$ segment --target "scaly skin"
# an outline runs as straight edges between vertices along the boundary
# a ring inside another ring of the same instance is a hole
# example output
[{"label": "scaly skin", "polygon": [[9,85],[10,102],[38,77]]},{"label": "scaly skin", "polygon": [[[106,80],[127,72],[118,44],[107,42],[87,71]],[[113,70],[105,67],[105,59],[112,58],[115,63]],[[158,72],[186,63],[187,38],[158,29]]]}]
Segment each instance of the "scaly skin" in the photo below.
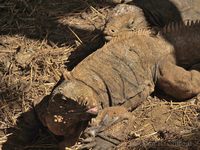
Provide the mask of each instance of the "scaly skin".
[{"label": "scaly skin", "polygon": [[[135,30],[139,28],[150,27],[152,28],[153,34],[157,34],[158,31],[166,25],[173,22],[179,22],[189,20],[196,20],[200,18],[200,2],[197,0],[143,0],[133,0],[133,1],[126,4],[120,4],[118,5],[108,14],[108,21],[104,30],[105,38],[107,40],[109,40],[114,36],[124,31],[125,32],[128,30]],[[137,22],[134,18],[145,20],[147,20],[148,24],[141,24]],[[128,8],[129,12],[128,15],[126,9]],[[143,11],[138,11],[136,10],[140,9]],[[118,14],[120,15],[116,15],[116,13]],[[131,27],[130,23],[132,23]],[[116,21],[111,21],[114,20]]]},{"label": "scaly skin", "polygon": [[[109,42],[86,58],[80,63],[70,72],[64,72],[65,81],[55,88],[52,93],[43,106],[43,115],[39,116],[40,120],[46,120],[42,122],[55,134],[69,137],[76,133],[77,137],[85,125],[86,122],[106,108],[110,108],[114,106],[124,107],[126,110],[131,111],[143,102],[154,90],[156,85],[168,94],[176,98],[181,100],[193,97],[200,93],[200,72],[193,70],[190,71],[184,70],[189,68],[196,63],[200,58],[200,47],[199,43],[200,37],[200,23],[188,23],[188,25],[182,24],[179,25],[175,24],[170,25],[168,28],[164,28],[157,36],[153,37],[149,35],[151,33],[147,30],[140,30],[127,33],[114,38]],[[106,128],[113,125],[108,123]],[[39,115],[40,110],[38,109],[37,111]],[[90,146],[88,147],[95,147],[95,145]],[[107,120],[111,120],[109,116]],[[68,146],[65,142],[64,146]],[[43,100],[38,105],[42,104]]]},{"label": "scaly skin", "polygon": [[[179,25],[175,24],[170,25],[162,30],[156,37],[152,37],[141,34],[136,38],[131,36],[132,40],[126,40],[132,43],[131,49],[135,51],[140,57],[143,56],[144,51],[148,51],[146,56],[143,60],[141,57],[142,62],[145,62],[146,66],[142,65],[143,68],[149,69],[151,68],[152,77],[154,77],[154,81],[155,85],[162,89],[168,94],[178,99],[186,99],[197,95],[200,91],[200,73],[192,68],[199,61],[200,55],[199,51],[200,47],[198,41],[200,38],[199,32],[200,32],[200,23],[191,23],[191,28],[188,21],[188,25],[183,24]],[[122,110],[115,106],[110,112],[109,108],[104,110],[100,117],[104,116],[104,118],[100,121],[99,125],[88,128],[84,131],[87,138],[82,142],[84,143],[81,149],[87,148],[88,149],[92,148],[97,149],[112,149],[121,142],[126,140],[133,129],[133,125],[132,118],[128,113]],[[140,95],[141,101],[143,100],[149,91],[150,88],[145,88],[148,90],[143,90]],[[134,103],[137,99],[137,94],[130,103],[130,100],[125,107]],[[155,68],[151,65],[152,61],[149,61],[154,57]],[[122,120],[118,122],[115,122],[117,116]],[[134,56],[133,60],[137,64],[138,62]],[[115,111],[116,116],[112,117],[113,111]],[[150,43],[155,41],[156,38],[157,40],[156,44]],[[122,47],[114,47],[118,50]],[[126,46],[129,43],[123,42]],[[137,50],[141,48],[144,50],[140,51]],[[126,113],[126,117],[121,115]],[[190,71],[184,70],[190,68]],[[136,74],[139,71],[135,70]],[[140,67],[139,73],[142,69]],[[108,124],[110,121],[112,125]]]},{"label": "scaly skin", "polygon": [[105,39],[106,40],[108,41],[112,39],[112,37],[119,35],[122,31],[122,33],[136,30],[136,29],[147,28],[148,28],[148,22],[147,22],[143,12],[139,7],[131,5],[123,4],[119,4],[121,5],[117,5],[112,11],[108,13],[106,26],[103,32]]}]

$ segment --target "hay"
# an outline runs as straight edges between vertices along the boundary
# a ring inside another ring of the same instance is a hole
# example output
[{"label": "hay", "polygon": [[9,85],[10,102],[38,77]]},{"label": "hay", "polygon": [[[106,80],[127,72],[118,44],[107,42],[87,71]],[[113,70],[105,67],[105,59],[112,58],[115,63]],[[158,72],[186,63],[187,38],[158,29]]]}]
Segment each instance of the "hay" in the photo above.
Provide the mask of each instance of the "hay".
[{"label": "hay", "polygon": [[[58,149],[58,143],[63,138],[52,135],[48,130],[37,123],[37,119],[32,114],[32,101],[43,96],[49,94],[55,85],[59,82],[63,69],[71,70],[75,66],[83,59],[100,47],[104,44],[101,35],[105,22],[106,14],[112,7],[102,0],[50,0],[46,1],[42,0],[35,1],[25,0],[4,0],[0,6],[1,13],[0,32],[0,106],[0,144],[3,144],[4,149],[27,149],[31,150],[46,149]],[[187,103],[170,103],[160,98],[156,99],[149,99],[148,103],[140,107],[132,114],[136,116],[135,126],[136,130],[132,132],[132,137],[117,147],[119,149],[139,149],[160,148],[158,144],[162,141],[163,147],[167,149],[196,149],[199,145],[199,124],[197,107],[199,107],[198,103],[189,104]],[[160,109],[162,105],[166,110],[163,115],[166,119],[162,123],[166,125],[176,123],[167,130],[161,130],[155,117],[151,117],[149,113],[156,114],[155,109]],[[185,143],[188,142],[190,146],[174,145],[172,139],[176,141],[180,140]],[[169,137],[164,138],[157,136],[162,134]],[[136,140],[143,144],[139,144],[135,146]],[[79,147],[77,143],[73,148],[75,149]],[[33,130],[35,127],[37,130]],[[164,132],[169,131],[169,133]]]}]

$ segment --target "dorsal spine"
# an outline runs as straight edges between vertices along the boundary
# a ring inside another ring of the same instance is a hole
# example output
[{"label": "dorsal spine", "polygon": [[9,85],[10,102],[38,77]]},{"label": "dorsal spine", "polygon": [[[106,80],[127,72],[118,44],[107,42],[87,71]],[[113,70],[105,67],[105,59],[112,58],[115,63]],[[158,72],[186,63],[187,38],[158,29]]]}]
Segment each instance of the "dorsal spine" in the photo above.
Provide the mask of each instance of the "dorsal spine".
[{"label": "dorsal spine", "polygon": [[180,22],[175,22],[171,23],[168,25],[167,25],[160,30],[158,34],[159,35],[163,35],[167,33],[178,31],[186,28],[194,27],[198,27],[199,26],[200,28],[200,21],[198,20],[195,21],[195,22],[192,20],[186,20],[188,21]]}]

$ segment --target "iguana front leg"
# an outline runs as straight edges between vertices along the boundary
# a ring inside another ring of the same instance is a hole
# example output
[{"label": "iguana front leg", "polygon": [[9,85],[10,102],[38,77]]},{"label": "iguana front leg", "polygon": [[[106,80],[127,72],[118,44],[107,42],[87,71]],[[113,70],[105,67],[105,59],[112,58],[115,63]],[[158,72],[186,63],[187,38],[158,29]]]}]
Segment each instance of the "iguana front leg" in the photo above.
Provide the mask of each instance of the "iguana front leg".
[{"label": "iguana front leg", "polygon": [[158,68],[159,74],[157,78],[157,86],[165,92],[165,93],[170,95],[178,99],[188,99],[195,96],[200,93],[200,72],[199,72],[195,70],[190,70],[188,71],[183,68],[176,65],[166,59],[165,59],[161,61]]},{"label": "iguana front leg", "polygon": [[137,94],[135,94],[131,97],[123,104],[121,106],[125,107],[128,111],[132,111],[138,107],[140,105],[153,93],[155,86],[153,82],[154,81],[146,80],[143,82],[144,83],[140,85],[137,90]]},{"label": "iguana front leg", "polygon": [[105,130],[112,126],[112,125],[117,123],[117,122],[121,121],[122,118],[118,117],[112,117],[108,114],[106,114],[103,118],[101,122],[96,126],[94,126],[90,127],[85,130],[84,134],[86,137],[87,138],[82,141],[85,144],[79,149],[85,149],[85,148],[89,149],[93,148],[94,149],[113,149],[116,145],[120,143],[120,141],[119,140],[115,140],[109,137],[109,135]]},{"label": "iguana front leg", "polygon": [[102,112],[97,118],[100,117],[98,125],[90,127],[85,130],[84,134],[86,137],[86,139],[82,141],[83,145],[80,149],[85,149],[83,148],[91,149],[89,148],[95,149],[99,149],[103,150],[112,149],[122,141],[123,141],[128,134],[130,128],[133,128],[132,124],[133,120],[133,117],[130,111],[129,113],[124,107],[120,106],[115,106],[113,107],[109,107],[104,109]]}]

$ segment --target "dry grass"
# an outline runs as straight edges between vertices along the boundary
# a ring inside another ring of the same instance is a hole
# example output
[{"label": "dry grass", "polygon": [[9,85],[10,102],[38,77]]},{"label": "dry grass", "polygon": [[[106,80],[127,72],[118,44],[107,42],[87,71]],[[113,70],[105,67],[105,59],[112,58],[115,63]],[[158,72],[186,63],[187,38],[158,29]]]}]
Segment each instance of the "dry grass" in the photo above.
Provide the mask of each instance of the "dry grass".
[{"label": "dry grass", "polygon": [[[27,149],[31,150],[46,149],[58,149],[58,144],[61,137],[56,137],[50,133],[47,129],[37,125],[34,117],[28,113],[32,111],[32,102],[39,97],[49,94],[53,88],[60,79],[63,69],[71,70],[74,66],[104,43],[101,37],[101,32],[105,23],[105,17],[111,6],[107,5],[104,0],[51,0],[47,1],[41,0],[36,1],[26,0],[5,0],[0,2],[1,17],[0,26],[0,100],[0,144],[4,143],[4,149]],[[132,134],[138,136],[137,140],[144,144],[134,146],[135,139],[132,138],[117,147],[123,149],[127,148],[146,149],[159,147],[157,143],[161,141],[167,145],[163,148],[170,149],[195,149],[199,147],[199,125],[197,103],[190,104],[186,103],[169,103],[160,99],[154,100],[150,99],[148,103],[144,107],[140,107],[134,112],[136,117],[136,129]],[[163,124],[168,125],[177,122],[176,126],[170,127],[170,133],[164,134],[169,136],[169,138],[158,138],[158,135],[166,130],[160,130],[154,117],[150,117],[148,114],[161,107],[159,106],[165,106],[167,111],[163,114],[166,118]],[[192,141],[192,146],[179,146],[174,147],[173,142],[170,146],[170,138],[188,142]],[[37,129],[33,134],[37,136],[32,138],[30,133],[35,125]],[[153,141],[154,145],[150,145]],[[17,138],[20,141],[15,141]],[[175,129],[179,126],[178,130]]]}]

